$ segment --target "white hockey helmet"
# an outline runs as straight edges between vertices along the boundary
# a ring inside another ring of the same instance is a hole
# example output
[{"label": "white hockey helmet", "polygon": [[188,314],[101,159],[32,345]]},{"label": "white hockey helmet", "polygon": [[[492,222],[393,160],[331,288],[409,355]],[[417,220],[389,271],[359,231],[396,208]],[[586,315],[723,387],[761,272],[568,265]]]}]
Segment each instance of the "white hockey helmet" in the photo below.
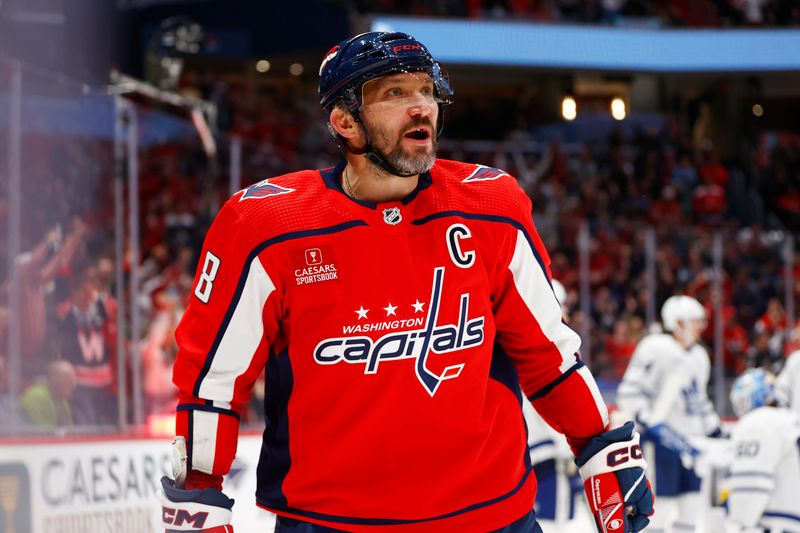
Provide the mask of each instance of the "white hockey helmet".
[{"label": "white hockey helmet", "polygon": [[689,296],[683,295],[676,295],[668,298],[663,305],[661,311],[662,322],[663,328],[667,331],[673,332],[682,329],[681,324],[693,320],[705,321],[706,317],[705,309],[697,300]]},{"label": "white hockey helmet", "polygon": [[733,409],[737,417],[740,417],[752,410],[770,403],[774,401],[774,375],[763,369],[749,369],[739,376],[733,383],[730,394],[730,398]]}]

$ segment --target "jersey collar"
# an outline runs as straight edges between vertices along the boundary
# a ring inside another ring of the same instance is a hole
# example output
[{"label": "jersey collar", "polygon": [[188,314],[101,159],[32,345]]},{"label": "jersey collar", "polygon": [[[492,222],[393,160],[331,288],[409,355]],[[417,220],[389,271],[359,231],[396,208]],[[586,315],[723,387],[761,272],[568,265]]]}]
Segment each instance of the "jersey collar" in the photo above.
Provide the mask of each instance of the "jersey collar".
[{"label": "jersey collar", "polygon": [[[321,177],[327,188],[334,190],[343,195],[349,200],[365,207],[376,210],[379,204],[372,202],[358,200],[351,197],[342,189],[341,180],[342,173],[347,163],[341,161],[338,165],[320,170]],[[430,171],[420,174],[417,186],[411,193],[399,203],[407,205],[415,199],[419,192],[429,187],[432,183],[432,177]]]}]

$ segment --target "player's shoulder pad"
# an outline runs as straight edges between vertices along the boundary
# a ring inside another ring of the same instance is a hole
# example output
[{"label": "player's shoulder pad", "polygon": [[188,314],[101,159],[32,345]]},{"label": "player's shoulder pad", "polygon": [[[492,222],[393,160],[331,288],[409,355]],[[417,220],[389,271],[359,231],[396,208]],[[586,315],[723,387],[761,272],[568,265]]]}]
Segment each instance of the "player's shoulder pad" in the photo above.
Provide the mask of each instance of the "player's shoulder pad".
[{"label": "player's shoulder pad", "polygon": [[636,350],[646,354],[658,355],[659,354],[668,353],[675,350],[675,340],[669,333],[653,333],[648,335],[647,335],[639,341]]},{"label": "player's shoulder pad", "polygon": [[733,439],[742,438],[765,438],[769,439],[774,437],[773,433],[776,428],[782,426],[781,422],[784,418],[787,409],[763,406],[752,410],[741,417],[736,423],[732,432]]},{"label": "player's shoulder pad", "polygon": [[[261,180],[235,193],[230,200],[242,203],[247,202],[267,203],[286,202],[296,202],[302,197],[307,195],[314,188],[308,186],[315,182],[314,178],[318,171],[314,170],[303,170]],[[258,202],[263,200],[268,202]]]},{"label": "player's shoulder pad", "polygon": [[261,228],[263,232],[280,233],[302,230],[305,219],[302,215],[312,206],[326,204],[322,199],[326,191],[318,170],[303,170],[262,180],[237,192],[228,200],[223,209],[235,212],[238,218],[249,227]]},{"label": "player's shoulder pad", "polygon": [[484,210],[518,219],[521,215],[530,216],[531,210],[531,201],[518,184],[517,179],[505,170],[484,165],[443,159],[437,159],[436,163],[431,172],[435,180],[440,179],[446,182],[448,193],[452,195],[452,201],[467,208]]},{"label": "player's shoulder pad", "polygon": [[706,347],[698,342],[693,345],[690,349],[690,353],[696,358],[700,361],[706,361],[710,364],[709,352]]}]

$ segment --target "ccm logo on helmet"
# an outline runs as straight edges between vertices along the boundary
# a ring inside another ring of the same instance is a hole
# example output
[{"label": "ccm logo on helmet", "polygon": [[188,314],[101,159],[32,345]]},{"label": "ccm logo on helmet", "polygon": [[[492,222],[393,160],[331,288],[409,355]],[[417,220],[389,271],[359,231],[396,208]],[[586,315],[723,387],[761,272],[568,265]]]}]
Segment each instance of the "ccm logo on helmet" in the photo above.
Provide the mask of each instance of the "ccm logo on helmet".
[{"label": "ccm logo on helmet", "polygon": [[395,53],[399,51],[405,51],[418,50],[422,47],[421,46],[420,44],[406,44],[402,45],[396,45],[392,47],[392,51]]},{"label": "ccm logo on helmet", "polygon": [[162,507],[162,517],[163,523],[178,526],[182,526],[185,524],[190,524],[195,528],[202,528],[204,525],[208,517],[209,512],[198,512],[194,514],[190,514],[186,509],[175,509],[166,507]]},{"label": "ccm logo on helmet", "polygon": [[636,444],[629,447],[624,447],[611,451],[607,456],[607,465],[610,467],[614,467],[625,463],[632,459],[636,460],[642,458],[642,451],[640,445]]}]

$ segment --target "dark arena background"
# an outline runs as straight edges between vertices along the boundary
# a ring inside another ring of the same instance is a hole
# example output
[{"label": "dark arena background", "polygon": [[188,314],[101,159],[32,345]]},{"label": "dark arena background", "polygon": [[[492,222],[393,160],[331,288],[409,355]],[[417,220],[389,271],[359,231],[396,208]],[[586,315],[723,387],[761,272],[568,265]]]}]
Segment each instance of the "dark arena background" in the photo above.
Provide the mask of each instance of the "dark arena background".
[{"label": "dark arena background", "polygon": [[[531,199],[535,224],[552,258],[552,276],[564,285],[570,323],[582,338],[581,352],[610,407],[635,345],[646,334],[661,329],[660,306],[672,294],[688,294],[704,305],[708,319],[702,338],[713,363],[708,394],[728,426],[737,424],[727,396],[733,379],[751,366],[779,372],[789,354],[800,348],[800,263],[797,252],[800,208],[800,3],[790,0],[305,0],[291,2],[223,0],[0,0],[0,533],[159,532],[158,478],[168,470],[176,397],[170,371],[176,349],[173,331],[190,296],[202,240],[215,213],[232,193],[267,178],[295,170],[335,165],[341,157],[326,128],[317,93],[318,71],[326,50],[348,36],[372,30],[400,30],[416,36],[449,71],[456,99],[446,110],[439,156],[498,167],[515,176]],[[239,453],[224,486],[237,501],[234,516],[237,533],[272,531],[272,525],[254,518],[253,492],[263,415],[263,378],[243,416]],[[726,472],[723,449],[702,483],[706,508],[697,519],[697,532],[721,533]],[[94,396],[68,395],[71,412],[40,412],[35,387],[56,387],[76,371],[78,382],[93,389]],[[582,494],[577,494],[573,519],[562,513],[542,523],[545,532],[590,532]],[[574,493],[559,489],[557,500],[568,506]],[[564,484],[571,467],[564,458]]]}]

